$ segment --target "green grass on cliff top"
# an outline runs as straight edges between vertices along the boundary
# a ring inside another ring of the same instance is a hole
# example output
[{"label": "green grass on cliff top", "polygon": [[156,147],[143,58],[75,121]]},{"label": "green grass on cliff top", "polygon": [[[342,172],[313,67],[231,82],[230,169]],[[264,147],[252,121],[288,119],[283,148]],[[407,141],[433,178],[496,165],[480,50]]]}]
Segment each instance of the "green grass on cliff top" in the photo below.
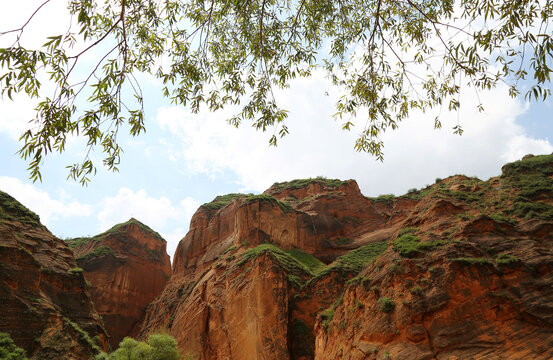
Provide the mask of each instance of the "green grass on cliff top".
[{"label": "green grass on cliff top", "polygon": [[292,189],[296,189],[304,187],[308,185],[313,182],[324,182],[325,186],[331,188],[337,188],[348,182],[337,179],[328,179],[324,177],[320,176],[319,177],[313,178],[301,179],[297,179],[290,181],[278,183],[278,182],[275,183],[270,187],[279,190]]},{"label": "green grass on cliff top", "polygon": [[209,203],[201,204],[201,208],[211,211],[216,211],[224,207],[229,204],[236,199],[243,199],[247,203],[256,202],[256,201],[272,203],[280,207],[283,212],[288,212],[293,210],[292,206],[285,202],[278,200],[272,196],[267,194],[263,194],[255,195],[251,193],[247,194],[235,193],[225,195],[217,196],[214,200]]},{"label": "green grass on cliff top", "polygon": [[77,260],[85,259],[89,259],[109,255],[114,256],[114,252],[113,251],[110,247],[106,245],[103,245],[96,248],[92,252],[82,255],[77,258]]},{"label": "green grass on cliff top", "polygon": [[214,210],[218,210],[224,207],[236,199],[250,196],[254,196],[253,195],[252,193],[247,194],[237,193],[229,193],[231,194],[222,195],[218,196],[212,201],[208,203],[204,203],[201,207],[202,208],[213,211]]},{"label": "green grass on cliff top", "polygon": [[254,248],[250,248],[243,253],[237,264],[240,266],[245,263],[256,258],[263,253],[267,253],[277,260],[284,269],[290,274],[298,275],[307,274],[311,276],[315,276],[325,269],[325,264],[315,257],[304,252],[298,249],[284,250],[272,244],[261,244]]},{"label": "green grass on cliff top", "polygon": [[350,251],[347,253],[341,256],[317,275],[317,278],[322,277],[331,272],[340,272],[342,273],[347,272],[356,274],[362,271],[369,263],[373,261],[379,256],[386,251],[389,242],[385,241],[371,243],[369,244]]},{"label": "green grass on cliff top", "polygon": [[101,241],[105,236],[115,234],[121,231],[122,228],[129,225],[136,225],[140,227],[143,231],[151,233],[154,237],[161,241],[166,242],[160,234],[141,222],[133,218],[123,223],[117,224],[108,230],[100,234],[90,237],[76,237],[78,238],[65,239],[65,241],[70,248],[73,249],[81,245],[87,244],[91,241]]},{"label": "green grass on cliff top", "polygon": [[516,176],[521,174],[525,174],[533,172],[538,172],[547,175],[553,175],[553,154],[548,155],[527,155],[524,159],[520,160],[504,165],[502,169],[503,176]]},{"label": "green grass on cliff top", "polygon": [[0,220],[17,221],[26,224],[38,226],[40,225],[40,221],[39,216],[24,206],[20,203],[14,198],[8,194],[0,190]]},{"label": "green grass on cliff top", "polygon": [[115,233],[120,232],[122,228],[129,225],[133,225],[133,224],[138,226],[144,231],[150,233],[156,238],[161,241],[165,242],[165,240],[160,234],[141,222],[133,218],[132,218],[126,222],[114,225],[114,226],[105,232],[98,235],[96,236],[101,237],[102,237],[106,235]]},{"label": "green grass on cliff top", "polygon": [[542,155],[536,156],[528,155],[524,159],[507,164],[502,169],[502,176],[511,187],[518,192],[511,207],[505,211],[505,214],[527,219],[532,219],[553,220],[553,206],[545,202],[540,201],[542,196],[553,197],[553,155]]},{"label": "green grass on cliff top", "polygon": [[298,275],[307,274],[314,278],[309,281],[314,281],[323,277],[332,272],[357,274],[373,261],[387,249],[388,245],[388,241],[382,241],[369,244],[350,251],[338,258],[335,262],[328,266],[315,257],[304,252],[298,249],[284,250],[272,244],[262,244],[247,250],[242,254],[237,264],[239,266],[247,262],[256,258],[263,253],[267,253],[277,260],[283,268],[287,271],[288,275]]}]

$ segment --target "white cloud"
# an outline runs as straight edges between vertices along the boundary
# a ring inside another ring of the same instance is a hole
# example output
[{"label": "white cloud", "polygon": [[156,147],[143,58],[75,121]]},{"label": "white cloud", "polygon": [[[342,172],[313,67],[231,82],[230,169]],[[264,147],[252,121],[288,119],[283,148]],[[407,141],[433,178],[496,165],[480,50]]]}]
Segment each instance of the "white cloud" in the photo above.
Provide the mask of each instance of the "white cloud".
[{"label": "white cloud", "polygon": [[53,222],[57,221],[61,218],[83,217],[90,216],[94,209],[88,204],[83,204],[66,195],[59,199],[53,199],[48,192],[40,189],[33,185],[23,183],[16,178],[4,176],[0,176],[0,189],[9,194],[28,208],[39,215],[42,223],[47,226],[51,226]]},{"label": "white cloud", "polygon": [[[222,171],[233,171],[237,176],[240,186],[249,190],[262,191],[275,182],[305,177],[324,176],[343,179],[356,178],[364,194],[398,193],[433,182],[435,178],[461,173],[484,178],[497,175],[505,162],[515,160],[527,153],[551,153],[553,148],[549,141],[528,136],[523,127],[516,123],[516,118],[525,111],[525,104],[509,97],[505,86],[478,95],[486,108],[483,114],[476,110],[477,99],[472,89],[464,90],[461,100],[462,107],[459,114],[453,113],[442,114],[444,129],[433,130],[433,114],[414,114],[402,123],[396,131],[390,131],[383,135],[385,159],[382,164],[367,154],[354,152],[353,147],[359,128],[348,133],[341,130],[341,124],[332,120],[336,97],[321,95],[330,85],[321,75],[310,78],[295,81],[290,92],[277,92],[277,99],[291,112],[287,122],[291,135],[281,140],[278,148],[268,147],[269,134],[262,134],[244,124],[240,129],[235,129],[224,122],[231,112],[191,114],[179,107],[161,108],[157,116],[160,126],[176,137],[175,141],[165,140],[169,145],[168,152],[184,162],[187,170],[192,173],[205,173],[215,179]],[[451,129],[459,121],[465,130],[463,136],[453,135]]]},{"label": "white cloud", "polygon": [[181,226],[183,225],[188,226],[192,216],[200,204],[189,196],[177,204],[173,204],[169,198],[165,197],[158,198],[152,197],[147,194],[146,190],[142,189],[135,192],[128,188],[120,188],[115,196],[105,198],[101,201],[102,205],[102,210],[98,213],[99,227],[99,231],[104,231],[118,223],[124,222],[133,217],[147,225],[156,231],[160,232],[168,242],[168,253],[172,255],[180,239],[185,235],[187,228],[175,228],[170,226],[170,222],[176,222]]},{"label": "white cloud", "polygon": [[[65,0],[51,0],[34,13],[44,1],[28,0],[19,0],[17,1],[4,1],[2,4],[2,11],[0,14],[0,32],[18,29],[22,27],[30,18],[35,13],[32,19],[25,27],[20,39],[21,44],[26,47],[33,48],[37,48],[46,42],[48,36],[55,36],[66,32],[70,24],[71,19],[67,8],[68,2]],[[17,38],[18,32],[14,32],[3,36],[0,39],[1,46],[10,46]]]},{"label": "white cloud", "polygon": [[0,133],[4,133],[17,142],[22,134],[32,126],[28,121],[35,117],[34,105],[26,98],[22,96],[14,96],[14,101],[7,99],[0,99]]}]

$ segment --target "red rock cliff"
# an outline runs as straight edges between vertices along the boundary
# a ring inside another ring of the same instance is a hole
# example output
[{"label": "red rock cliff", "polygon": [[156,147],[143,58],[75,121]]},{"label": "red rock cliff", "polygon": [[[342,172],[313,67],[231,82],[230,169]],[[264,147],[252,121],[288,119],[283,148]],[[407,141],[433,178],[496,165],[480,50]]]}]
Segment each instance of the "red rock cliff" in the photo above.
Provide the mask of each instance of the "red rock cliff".
[{"label": "red rock cliff", "polygon": [[26,350],[28,356],[34,359],[89,359],[101,349],[107,351],[107,336],[100,322],[100,318],[93,308],[82,271],[77,265],[70,249],[63,241],[53,236],[39,221],[38,216],[27,209],[10,196],[0,190],[0,331],[9,333],[16,344]]},{"label": "red rock cliff", "polygon": [[177,249],[172,277],[164,290],[148,309],[139,336],[164,328],[176,338],[182,351],[203,359],[552,359],[553,332],[553,254],[551,232],[553,228],[553,155],[530,157],[505,166],[501,176],[486,181],[457,175],[399,197],[391,195],[365,199],[354,182],[320,179],[297,180],[274,185],[262,195],[226,195],[202,206],[193,217],[190,230]]},{"label": "red rock cliff", "polygon": [[166,252],[166,241],[158,234],[134,218],[127,222],[116,226],[104,233],[91,238],[81,238],[70,240],[69,243],[73,248],[78,264],[83,268],[85,276],[91,285],[90,292],[97,311],[101,315],[110,338],[111,348],[117,348],[120,341],[126,336],[134,337],[137,333],[138,329],[146,308],[163,289],[171,274],[171,266],[169,257]]}]

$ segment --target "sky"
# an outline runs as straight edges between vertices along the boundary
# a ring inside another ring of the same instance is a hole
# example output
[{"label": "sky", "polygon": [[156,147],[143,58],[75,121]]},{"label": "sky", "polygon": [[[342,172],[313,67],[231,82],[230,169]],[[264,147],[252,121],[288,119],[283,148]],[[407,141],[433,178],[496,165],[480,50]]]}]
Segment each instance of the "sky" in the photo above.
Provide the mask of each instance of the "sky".
[{"label": "sky", "polygon": [[[514,99],[508,96],[506,86],[478,94],[485,107],[484,113],[476,111],[477,97],[472,89],[462,89],[460,113],[442,113],[443,129],[434,130],[434,114],[414,113],[395,130],[384,134],[384,162],[377,161],[368,154],[355,152],[354,145],[359,130],[341,131],[341,123],[332,117],[337,94],[322,73],[316,72],[311,78],[294,80],[289,89],[276,91],[276,100],[290,112],[287,122],[291,134],[280,140],[278,147],[269,147],[271,133],[258,132],[246,125],[236,129],[225,122],[234,109],[211,113],[205,110],[195,115],[182,106],[175,106],[161,96],[161,85],[151,77],[140,76],[144,91],[146,116],[146,133],[138,137],[123,136],[120,141],[124,150],[118,172],[110,172],[100,167],[87,188],[67,178],[66,166],[83,159],[83,139],[71,138],[65,153],[48,157],[42,167],[42,182],[33,183],[28,178],[27,163],[16,154],[22,144],[18,140],[33,115],[34,103],[26,98],[0,99],[0,190],[7,192],[40,216],[42,222],[58,237],[65,238],[98,234],[133,216],[160,233],[168,242],[168,254],[173,254],[180,239],[185,236],[192,216],[199,206],[219,195],[234,192],[261,193],[275,182],[319,176],[341,179],[355,179],[364,195],[399,194],[434,183],[435,179],[460,174],[486,179],[500,174],[502,165],[528,154],[548,154],[553,152],[552,101],[526,103],[523,98]],[[10,5],[14,8],[0,16],[0,32],[21,21],[37,1],[23,0]],[[36,21],[40,24],[58,17],[64,0],[53,0]],[[454,135],[452,129],[459,121],[465,131],[462,136]],[[91,156],[101,162],[102,154],[97,150]],[[48,29],[55,33],[56,22]],[[27,40],[32,43],[35,39],[31,34]]]}]

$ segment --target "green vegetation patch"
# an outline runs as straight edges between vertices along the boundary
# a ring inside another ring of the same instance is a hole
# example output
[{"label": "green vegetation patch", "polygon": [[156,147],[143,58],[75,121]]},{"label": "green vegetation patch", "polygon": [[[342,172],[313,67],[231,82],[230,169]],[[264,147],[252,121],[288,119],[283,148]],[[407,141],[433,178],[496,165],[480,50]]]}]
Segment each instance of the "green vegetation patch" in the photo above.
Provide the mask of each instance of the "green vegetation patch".
[{"label": "green vegetation patch", "polygon": [[66,324],[70,325],[79,335],[79,341],[82,343],[91,347],[95,353],[99,353],[102,351],[101,350],[95,342],[90,338],[89,334],[85,331],[76,323],[66,318],[64,319],[66,323]]},{"label": "green vegetation patch", "polygon": [[506,216],[502,214],[494,213],[488,215],[491,219],[499,223],[502,223],[514,226],[517,224],[517,221],[514,219]]},{"label": "green vegetation patch", "polygon": [[509,266],[513,266],[518,265],[521,261],[520,259],[514,256],[507,254],[499,254],[496,258],[495,260],[498,265]]},{"label": "green vegetation patch", "polygon": [[106,245],[102,245],[102,246],[97,247],[94,251],[87,254],[81,256],[77,258],[77,260],[86,259],[98,258],[99,257],[111,255],[111,256],[115,256],[114,252],[113,251],[110,247]]},{"label": "green vegetation patch", "polygon": [[194,360],[195,356],[191,353],[181,354],[177,346],[177,341],[169,335],[162,333],[150,335],[146,341],[137,341],[129,337],[125,337],[119,344],[119,348],[109,355],[102,352],[93,359],[97,360],[182,360]]},{"label": "green vegetation patch", "polygon": [[36,226],[40,225],[40,221],[39,216],[24,206],[14,198],[8,194],[0,190],[0,220],[15,221],[27,224]]},{"label": "green vegetation patch", "polygon": [[502,168],[503,176],[512,187],[517,190],[517,196],[512,206],[504,212],[507,214],[527,219],[538,219],[549,220],[553,219],[553,206],[540,201],[535,201],[540,195],[547,195],[551,196],[553,193],[553,155],[542,155],[538,156],[531,156],[524,159],[507,164]]},{"label": "green vegetation patch", "polygon": [[279,206],[283,212],[288,212],[293,210],[292,206],[287,202],[278,200],[272,196],[267,194],[263,194],[255,195],[251,193],[246,194],[236,193],[232,193],[227,195],[217,196],[212,202],[201,205],[201,208],[211,211],[216,211],[224,207],[229,204],[233,201],[237,199],[243,199],[247,203],[255,202],[258,201],[263,202],[267,202]]},{"label": "green vegetation patch", "polygon": [[315,177],[317,178],[300,179],[296,179],[291,181],[278,183],[274,183],[271,187],[278,190],[293,189],[297,189],[305,187],[314,182],[323,182],[326,187],[331,188],[337,188],[348,182],[337,179],[328,179],[324,177]]},{"label": "green vegetation patch", "polygon": [[68,273],[72,275],[78,274],[82,274],[83,273],[83,269],[79,267],[74,267],[76,268],[72,268],[68,270]]},{"label": "green vegetation patch", "polygon": [[298,249],[293,249],[287,250],[285,252],[304,265],[308,269],[311,274],[318,274],[326,268],[325,264],[317,258],[313,256]]},{"label": "green vegetation patch", "polygon": [[213,201],[201,205],[201,209],[202,208],[206,210],[215,211],[220,209],[224,207],[236,199],[245,197],[254,195],[252,194],[231,193],[229,194],[217,196]]},{"label": "green vegetation patch", "polygon": [[423,293],[423,289],[418,285],[414,285],[410,290],[410,292],[414,295],[421,296]]},{"label": "green vegetation patch", "polygon": [[402,229],[393,243],[393,250],[397,251],[401,256],[411,258],[421,254],[427,251],[432,251],[437,247],[444,244],[444,241],[433,241],[421,242],[419,237],[413,234],[418,230],[414,228],[405,228]]},{"label": "green vegetation patch", "polygon": [[382,194],[384,195],[380,195],[377,197],[368,197],[366,198],[374,202],[392,202],[396,200],[397,199],[396,195],[392,194]]},{"label": "green vegetation patch", "polygon": [[277,260],[284,269],[291,275],[297,275],[308,274],[312,276],[315,276],[326,267],[320,260],[300,250],[296,249],[285,251],[272,244],[262,244],[247,250],[241,255],[237,265],[240,266],[247,262],[256,258],[263,253],[267,253]]},{"label": "green vegetation patch", "polygon": [[346,282],[346,285],[349,286],[356,286],[360,284],[364,286],[369,284],[371,281],[371,279],[367,277],[359,275],[353,278],[352,278]]},{"label": "green vegetation patch", "polygon": [[293,207],[288,203],[283,201],[278,200],[274,197],[270,195],[266,194],[260,194],[258,195],[249,195],[245,197],[245,199],[246,203],[257,202],[257,201],[261,202],[265,202],[273,204],[279,206],[284,213],[288,212],[293,211]]},{"label": "green vegetation patch", "polygon": [[507,164],[503,166],[502,171],[504,176],[517,176],[521,174],[536,173],[534,172],[542,173],[548,175],[553,175],[553,154],[548,155],[530,156],[525,159],[520,160]]},{"label": "green vegetation patch", "polygon": [[553,219],[553,206],[546,203],[540,201],[532,202],[521,198],[517,198],[517,201],[513,205],[513,206],[505,211],[508,214],[518,216],[519,218],[530,219],[539,219],[548,220]]},{"label": "green vegetation patch", "polygon": [[[66,244],[72,249],[74,249],[82,245],[84,245],[92,241],[97,242],[101,242],[103,238],[120,233],[124,233],[123,228],[130,225],[135,225],[144,231],[149,233],[159,241],[166,242],[160,234],[141,222],[133,218],[126,222],[118,224],[103,233],[90,237],[81,237],[69,239],[65,239]],[[114,255],[113,249],[106,245],[101,245],[89,253],[81,256],[77,259],[93,258],[108,255]],[[155,261],[161,261],[163,258],[163,254],[158,251],[146,249],[147,250],[148,258]]]},{"label": "green vegetation patch", "polygon": [[0,359],[17,360],[27,360],[26,354],[24,349],[17,347],[8,333],[0,332]]},{"label": "green vegetation patch", "polygon": [[[458,184],[464,186],[464,190],[453,190],[447,187],[451,185],[451,182],[445,182],[443,181],[433,186],[429,186],[420,190],[414,189],[410,189],[406,195],[403,195],[403,197],[414,199],[421,199],[427,197],[437,199],[452,199],[461,202],[465,202],[477,207],[482,208],[486,206],[485,195],[488,190],[487,190],[485,182],[475,177],[469,178],[460,175],[464,178],[455,180],[455,184]],[[473,190],[476,186],[479,190]]]},{"label": "green vegetation patch", "polygon": [[389,313],[393,312],[393,311],[395,308],[395,303],[389,298],[385,297],[378,299],[378,303],[382,312]]},{"label": "green vegetation patch", "polygon": [[154,237],[161,241],[165,242],[165,239],[157,232],[152,229],[148,226],[133,218],[128,221],[123,223],[118,224],[114,226],[105,232],[95,236],[94,238],[102,237],[115,233],[121,232],[121,229],[129,225],[136,225],[140,227],[143,231],[151,233]]},{"label": "green vegetation patch", "polygon": [[335,309],[343,303],[343,299],[344,295],[343,294],[338,298],[337,298],[331,306],[320,313],[320,315],[322,322],[322,327],[326,330],[328,331],[329,325],[332,320],[334,315]]},{"label": "green vegetation patch", "polygon": [[100,239],[96,237],[77,237],[79,238],[74,238],[66,239],[64,240],[68,246],[72,249],[74,249],[79,246],[89,243],[91,241],[100,241]]},{"label": "green vegetation patch", "polygon": [[341,256],[333,263],[318,274],[316,278],[317,279],[327,275],[331,272],[336,272],[345,273],[347,272],[356,274],[363,270],[369,263],[373,261],[387,249],[388,245],[387,241],[383,241],[381,242],[375,242],[350,251],[347,253]]}]

